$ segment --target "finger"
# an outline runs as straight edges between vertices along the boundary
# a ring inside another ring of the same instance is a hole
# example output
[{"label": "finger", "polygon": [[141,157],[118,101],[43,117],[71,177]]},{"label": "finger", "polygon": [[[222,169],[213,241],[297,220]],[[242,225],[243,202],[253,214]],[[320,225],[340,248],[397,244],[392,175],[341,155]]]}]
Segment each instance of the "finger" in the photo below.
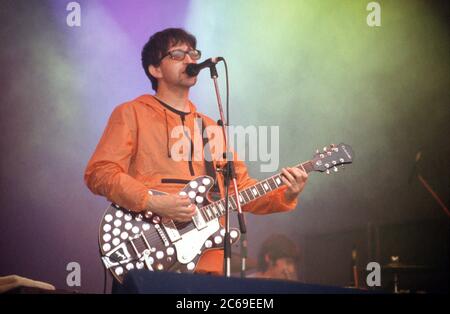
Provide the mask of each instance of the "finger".
[{"label": "finger", "polygon": [[296,180],[303,175],[303,171],[301,169],[294,167],[295,168],[290,168],[288,169],[290,173]]},{"label": "finger", "polygon": [[294,176],[297,182],[301,182],[306,180],[308,178],[308,174],[304,170],[297,168],[292,168],[292,173]]},{"label": "finger", "polygon": [[19,276],[15,275],[7,275],[9,276],[0,277],[0,284],[5,284],[18,281],[19,280]]},{"label": "finger", "polygon": [[283,168],[282,171],[282,173],[288,181],[292,183],[296,181],[295,180],[293,176],[288,172],[286,168]]},{"label": "finger", "polygon": [[177,201],[177,205],[180,206],[188,207],[189,206],[192,204],[190,199],[188,198],[184,198],[186,199],[178,199]]},{"label": "finger", "polygon": [[197,207],[193,204],[192,203],[189,207],[188,205],[188,214],[192,216],[196,213],[196,211]]},{"label": "finger", "polygon": [[192,216],[181,214],[179,215],[175,218],[173,219],[179,221],[186,222],[190,221],[192,218]]},{"label": "finger", "polygon": [[5,284],[0,286],[0,294],[12,289],[18,287],[18,283],[17,282],[13,282],[11,283]]},{"label": "finger", "polygon": [[304,183],[308,178],[308,174],[306,172],[302,171],[301,175],[301,179]]},{"label": "finger", "polygon": [[296,168],[289,168],[289,169],[292,179],[290,179],[290,182],[294,187],[298,185],[301,181],[301,177],[300,170]]},{"label": "finger", "polygon": [[189,199],[189,196],[187,194],[179,195],[180,194],[176,195],[178,199],[184,199],[182,200]]},{"label": "finger", "polygon": [[182,206],[179,211],[180,214],[185,215],[189,215],[191,217],[195,214],[196,210],[196,206],[193,204],[191,204],[187,206]]},{"label": "finger", "polygon": [[292,189],[293,188],[291,182],[289,182],[286,178],[282,176],[281,178],[283,182],[288,188],[288,189]]}]

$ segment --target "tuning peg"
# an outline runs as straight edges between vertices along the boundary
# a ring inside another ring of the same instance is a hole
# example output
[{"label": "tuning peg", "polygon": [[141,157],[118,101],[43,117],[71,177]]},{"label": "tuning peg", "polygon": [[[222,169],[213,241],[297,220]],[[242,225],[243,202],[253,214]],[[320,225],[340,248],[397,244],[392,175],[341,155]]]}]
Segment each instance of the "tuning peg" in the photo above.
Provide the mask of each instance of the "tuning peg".
[{"label": "tuning peg", "polygon": [[335,165],[333,168],[334,172],[338,172],[338,169]]},{"label": "tuning peg", "polygon": [[330,170],[328,169],[326,170],[326,174],[330,175],[328,174],[330,174]]},{"label": "tuning peg", "polygon": [[323,149],[324,153],[325,152],[327,151],[327,147],[325,146]]}]

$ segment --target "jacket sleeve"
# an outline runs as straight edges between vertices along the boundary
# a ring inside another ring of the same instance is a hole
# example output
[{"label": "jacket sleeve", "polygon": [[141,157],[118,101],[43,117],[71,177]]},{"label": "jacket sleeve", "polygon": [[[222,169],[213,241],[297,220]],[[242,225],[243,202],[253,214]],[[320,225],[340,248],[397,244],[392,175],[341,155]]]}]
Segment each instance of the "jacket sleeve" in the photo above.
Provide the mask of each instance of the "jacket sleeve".
[{"label": "jacket sleeve", "polygon": [[136,146],[136,135],[137,135],[135,114],[130,106],[121,105],[114,110],[109,120],[106,128],[85,170],[84,179],[87,186],[94,194],[105,196],[108,200],[132,211],[143,211],[146,207],[148,196],[148,188],[143,184],[128,174],[128,168]]},{"label": "jacket sleeve", "polygon": [[[284,193],[287,188],[286,186],[283,186],[278,189],[274,191],[270,192],[263,196],[243,206],[243,210],[249,212],[256,214],[267,214],[277,212],[284,212],[292,210],[297,206],[297,198],[293,201],[289,202],[285,199],[285,193]],[[244,162],[235,159],[235,168],[239,191],[249,187],[257,183],[259,180],[254,179],[249,176],[247,168]]]}]

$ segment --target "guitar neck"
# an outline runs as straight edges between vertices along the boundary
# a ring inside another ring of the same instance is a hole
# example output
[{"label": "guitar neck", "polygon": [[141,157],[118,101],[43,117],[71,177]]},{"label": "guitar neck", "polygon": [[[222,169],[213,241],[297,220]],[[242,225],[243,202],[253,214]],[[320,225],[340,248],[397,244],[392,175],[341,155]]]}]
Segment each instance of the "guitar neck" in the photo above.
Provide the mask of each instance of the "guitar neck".
[{"label": "guitar neck", "polygon": [[[267,194],[280,188],[284,184],[281,178],[281,172],[275,175],[259,182],[239,192],[239,199],[241,206],[243,206]],[[220,200],[203,207],[200,210],[205,220],[209,221],[222,216],[225,214],[225,200],[224,198]],[[313,166],[311,161],[307,161],[295,166],[296,168],[303,169],[308,173],[314,170]],[[232,210],[237,210],[237,204],[236,195],[229,196],[229,208]]]}]

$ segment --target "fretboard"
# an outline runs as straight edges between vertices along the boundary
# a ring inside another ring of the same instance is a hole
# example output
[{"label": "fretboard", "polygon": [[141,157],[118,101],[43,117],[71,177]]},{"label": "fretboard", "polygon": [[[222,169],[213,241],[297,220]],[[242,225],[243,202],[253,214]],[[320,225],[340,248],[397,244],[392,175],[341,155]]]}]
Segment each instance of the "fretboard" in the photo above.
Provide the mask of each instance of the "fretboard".
[{"label": "fretboard", "polygon": [[[280,173],[259,182],[239,192],[239,201],[242,207],[243,206],[283,186],[284,184],[281,178],[281,173]],[[206,222],[208,222],[225,214],[225,198],[209,204],[201,208],[200,211]],[[313,170],[313,166],[310,160],[295,166],[297,168],[304,169],[308,173]],[[229,208],[232,210],[237,210],[237,202],[236,195],[229,196]]]}]

